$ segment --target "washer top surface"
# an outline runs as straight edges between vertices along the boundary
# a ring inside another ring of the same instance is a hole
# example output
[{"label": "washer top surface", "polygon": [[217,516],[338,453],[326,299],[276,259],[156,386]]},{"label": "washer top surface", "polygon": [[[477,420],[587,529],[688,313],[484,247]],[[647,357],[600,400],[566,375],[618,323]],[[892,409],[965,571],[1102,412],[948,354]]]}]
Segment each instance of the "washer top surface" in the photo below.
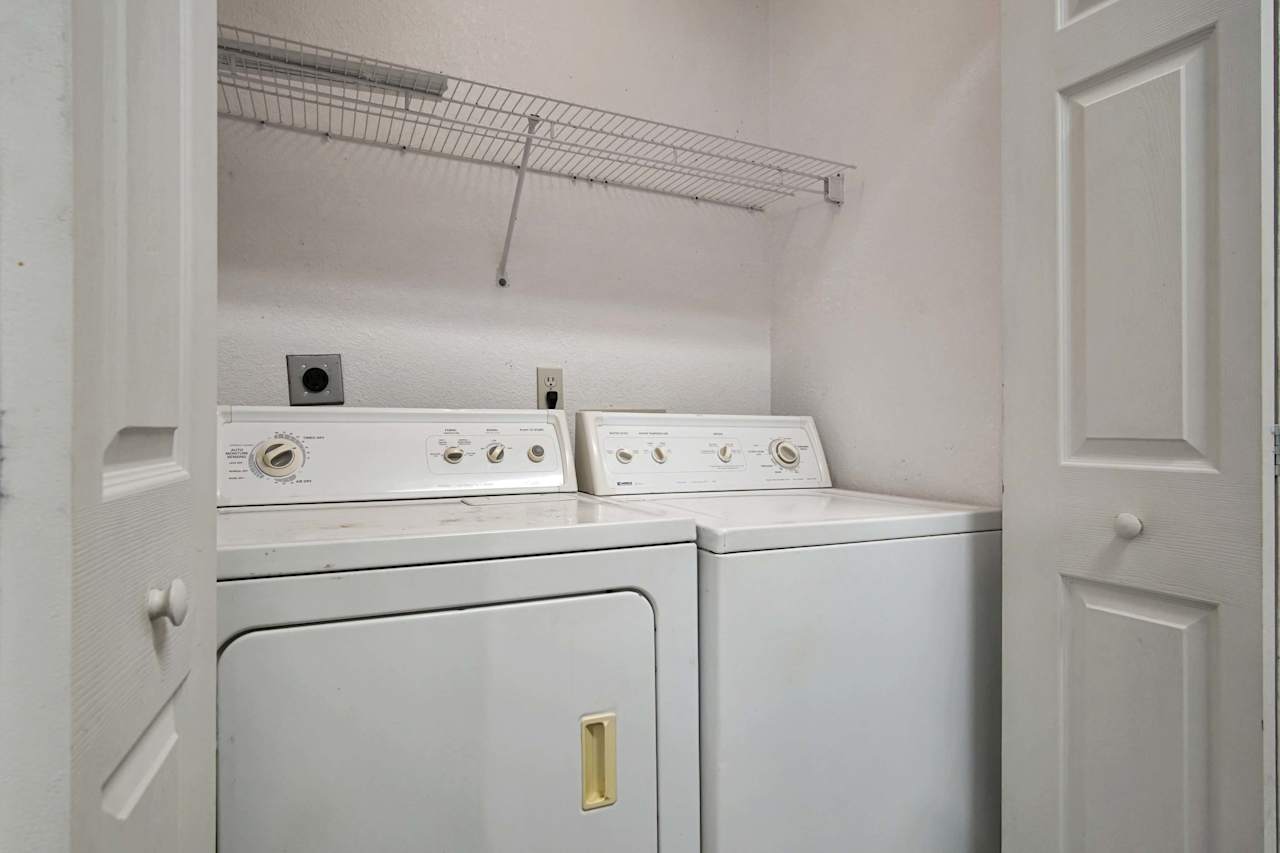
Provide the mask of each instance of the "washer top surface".
[{"label": "washer top surface", "polygon": [[578,412],[576,468],[582,490],[633,506],[644,506],[674,517],[690,517],[696,522],[698,547],[718,553],[777,549],[999,530],[1002,516],[997,508],[943,503],[834,488],[815,424],[811,417],[602,412]]},{"label": "washer top surface", "polygon": [[837,489],[797,489],[783,490],[630,496],[617,497],[612,500],[678,517],[689,517],[696,523],[698,547],[717,553],[726,553],[839,544],[996,530],[1001,526],[1001,512],[995,508],[928,501]]}]

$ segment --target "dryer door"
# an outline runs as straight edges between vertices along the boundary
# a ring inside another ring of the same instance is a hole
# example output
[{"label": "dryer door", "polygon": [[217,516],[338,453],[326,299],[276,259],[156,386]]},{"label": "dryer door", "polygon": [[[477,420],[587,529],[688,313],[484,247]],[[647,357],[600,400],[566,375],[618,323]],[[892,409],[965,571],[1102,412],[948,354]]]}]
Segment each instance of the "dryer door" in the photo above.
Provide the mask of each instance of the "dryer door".
[{"label": "dryer door", "polygon": [[264,630],[241,636],[226,647],[219,661],[219,853],[348,853],[355,850],[469,852],[657,851],[654,613],[645,597],[622,592],[497,606]]}]

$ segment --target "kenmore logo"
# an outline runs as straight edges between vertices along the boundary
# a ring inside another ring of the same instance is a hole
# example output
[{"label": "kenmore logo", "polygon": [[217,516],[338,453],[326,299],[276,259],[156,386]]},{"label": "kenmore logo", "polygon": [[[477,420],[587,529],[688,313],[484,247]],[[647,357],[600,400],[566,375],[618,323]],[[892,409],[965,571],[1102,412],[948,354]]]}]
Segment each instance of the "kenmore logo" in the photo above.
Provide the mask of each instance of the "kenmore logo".
[{"label": "kenmore logo", "polygon": [[614,485],[621,486],[629,486],[634,484],[633,481],[616,481]]}]

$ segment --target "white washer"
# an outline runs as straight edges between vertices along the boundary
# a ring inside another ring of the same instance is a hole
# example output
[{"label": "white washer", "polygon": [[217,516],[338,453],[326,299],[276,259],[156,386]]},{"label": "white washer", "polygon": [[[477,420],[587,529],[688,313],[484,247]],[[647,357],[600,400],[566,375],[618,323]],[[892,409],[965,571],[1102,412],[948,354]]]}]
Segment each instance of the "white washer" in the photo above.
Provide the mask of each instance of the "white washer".
[{"label": "white washer", "polygon": [[833,489],[814,421],[807,417],[663,415],[579,412],[576,435],[580,481],[585,491],[696,521],[698,527],[701,663],[703,852],[708,853],[830,853],[837,850],[889,853],[987,853],[1000,848],[1000,513],[994,508],[954,505]]},{"label": "white washer", "polygon": [[562,412],[250,408],[220,408],[219,492],[218,843],[219,853],[349,853],[356,850],[492,853],[515,851],[698,851],[696,564],[693,524],[579,496]]}]

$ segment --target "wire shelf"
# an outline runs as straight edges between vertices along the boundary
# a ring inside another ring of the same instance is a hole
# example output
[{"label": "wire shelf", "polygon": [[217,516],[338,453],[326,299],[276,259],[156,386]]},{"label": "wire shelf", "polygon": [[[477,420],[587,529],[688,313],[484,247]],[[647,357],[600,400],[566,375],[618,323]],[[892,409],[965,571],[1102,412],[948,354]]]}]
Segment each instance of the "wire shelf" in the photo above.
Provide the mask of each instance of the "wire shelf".
[{"label": "wire shelf", "polygon": [[447,76],[229,26],[219,25],[218,64],[219,112],[223,115],[337,138],[542,173],[759,210],[771,202],[800,194],[815,194],[837,203],[843,200],[843,177],[851,165],[501,87]]}]

